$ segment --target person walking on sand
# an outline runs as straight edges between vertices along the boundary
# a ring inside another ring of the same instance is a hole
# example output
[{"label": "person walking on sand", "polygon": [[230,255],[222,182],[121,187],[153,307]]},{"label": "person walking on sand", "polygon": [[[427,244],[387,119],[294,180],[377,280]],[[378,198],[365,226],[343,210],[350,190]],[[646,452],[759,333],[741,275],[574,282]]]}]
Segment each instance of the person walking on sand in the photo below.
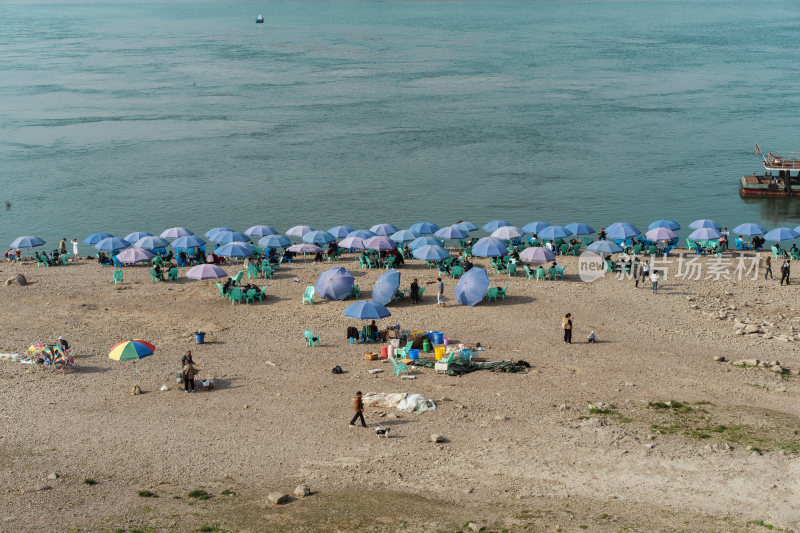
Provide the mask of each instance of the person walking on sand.
[{"label": "person walking on sand", "polygon": [[790,272],[790,260],[785,260],[780,269],[781,273],[781,278],[780,283],[782,286],[785,279],[787,285],[791,284],[789,280]]},{"label": "person walking on sand", "polygon": [[362,427],[368,427],[365,422],[363,412],[364,408],[362,398],[362,392],[358,391],[353,401],[354,405],[355,414],[351,420],[349,425],[354,426],[356,421],[360,419]]},{"label": "person walking on sand", "polygon": [[638,258],[634,258],[631,269],[632,269],[633,276],[635,283],[635,288],[638,288],[639,282],[642,274],[641,269],[641,265]]},{"label": "person walking on sand", "polygon": [[767,279],[767,275],[769,275],[770,279],[774,279],[772,272],[771,265],[771,258],[768,254],[765,259],[765,274],[764,279],[766,280]]},{"label": "person walking on sand", "polygon": [[198,371],[198,370],[191,358],[191,356],[188,356],[187,362],[183,368],[183,377],[185,393],[194,392],[195,388],[195,377]]},{"label": "person walking on sand", "polygon": [[440,307],[444,307],[444,285],[442,281],[441,277],[437,277],[438,286],[437,284],[438,291],[437,294],[437,305]]},{"label": "person walking on sand", "polygon": [[660,277],[660,275],[657,270],[653,270],[653,271],[650,276],[650,280],[652,283],[652,291],[654,294],[657,293],[658,288],[658,284]]},{"label": "person walking on sand", "polygon": [[564,331],[564,342],[570,344],[572,343],[572,331],[573,323],[571,313],[567,313],[562,321],[562,328]]},{"label": "person walking on sand", "polygon": [[67,253],[66,238],[67,237],[63,237],[59,244],[59,253],[63,255]]}]

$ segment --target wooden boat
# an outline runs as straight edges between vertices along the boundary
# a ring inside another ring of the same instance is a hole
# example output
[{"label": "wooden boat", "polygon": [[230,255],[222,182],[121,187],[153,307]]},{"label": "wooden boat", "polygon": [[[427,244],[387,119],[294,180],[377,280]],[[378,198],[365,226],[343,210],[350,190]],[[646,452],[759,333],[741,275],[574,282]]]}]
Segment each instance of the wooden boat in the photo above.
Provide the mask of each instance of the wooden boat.
[{"label": "wooden boat", "polygon": [[264,21],[263,16],[260,14],[259,14],[256,19],[256,23],[263,23]]},{"label": "wooden boat", "polygon": [[781,197],[800,196],[800,152],[774,154],[770,152],[764,155],[756,143],[755,155],[761,154],[763,167],[766,171],[762,174],[754,174],[741,176],[739,193],[741,197]]}]

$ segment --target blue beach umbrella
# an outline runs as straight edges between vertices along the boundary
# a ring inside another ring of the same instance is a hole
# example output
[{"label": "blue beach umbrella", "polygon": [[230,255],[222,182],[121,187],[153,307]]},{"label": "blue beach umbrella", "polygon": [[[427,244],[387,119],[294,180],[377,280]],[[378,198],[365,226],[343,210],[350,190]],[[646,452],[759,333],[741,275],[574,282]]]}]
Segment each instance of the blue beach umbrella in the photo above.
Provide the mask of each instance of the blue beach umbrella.
[{"label": "blue beach umbrella", "polygon": [[419,234],[413,230],[409,229],[410,230],[401,230],[391,235],[391,238],[393,241],[403,243],[412,241],[419,237]]},{"label": "blue beach umbrella", "polygon": [[539,238],[546,239],[558,239],[567,237],[573,233],[565,226],[553,225],[545,228],[541,230],[537,234]]},{"label": "blue beach umbrella", "polygon": [[355,229],[346,225],[338,225],[340,226],[335,226],[329,229],[328,232],[338,239],[339,239],[349,236],[347,235]]},{"label": "blue beach umbrella", "polygon": [[349,306],[344,309],[344,315],[350,318],[362,320],[375,320],[391,316],[391,314],[385,306],[377,302],[371,301],[359,301],[349,305]]},{"label": "blue beach umbrella", "polygon": [[239,232],[233,231],[220,231],[213,234],[209,239],[213,242],[221,244],[226,244],[234,242],[249,242],[251,241],[250,237]]},{"label": "blue beach umbrella", "polygon": [[303,235],[302,240],[307,243],[320,245],[329,243],[335,241],[336,237],[331,234],[327,232],[314,230]]},{"label": "blue beach umbrella", "polygon": [[479,229],[476,225],[468,221],[463,221],[452,224],[462,230],[469,232],[474,231]]},{"label": "blue beach umbrella", "polygon": [[354,230],[347,234],[347,237],[357,237],[365,240],[375,236],[376,234],[368,230],[362,229]]},{"label": "blue beach umbrella", "polygon": [[634,225],[624,222],[617,222],[610,225],[606,230],[606,236],[610,239],[625,239],[639,235],[641,233]]},{"label": "blue beach umbrella", "polygon": [[400,272],[394,269],[390,269],[379,277],[373,287],[372,294],[372,301],[376,302],[383,305],[390,303],[399,288],[401,275]]},{"label": "blue beach umbrella", "polygon": [[112,237],[112,235],[107,233],[94,233],[87,237],[83,242],[88,245],[94,245],[106,238]]},{"label": "blue beach umbrella", "polygon": [[342,301],[350,295],[354,284],[354,278],[344,267],[334,267],[322,273],[319,277],[315,285],[316,293],[321,297],[328,300]]},{"label": "blue beach umbrella", "polygon": [[365,250],[366,248],[364,239],[358,237],[352,236],[348,236],[339,242],[339,246],[344,249]]},{"label": "blue beach umbrella", "polygon": [[800,236],[800,233],[799,233],[792,229],[784,227],[780,227],[772,230],[768,232],[764,235],[764,239],[770,241],[774,241],[778,242],[788,240],[792,240]]},{"label": "blue beach umbrella", "polygon": [[586,224],[580,223],[570,223],[564,227],[573,233],[571,234],[578,235],[590,235],[595,233],[595,230],[590,226]]},{"label": "blue beach umbrella", "polygon": [[546,222],[540,221],[535,221],[527,224],[522,228],[525,233],[538,235],[539,232],[550,225]]},{"label": "blue beach umbrella", "polygon": [[145,237],[149,237],[153,234],[146,232],[134,232],[127,235],[124,239],[130,243],[134,243]]},{"label": "blue beach umbrella", "polygon": [[298,225],[293,227],[286,231],[286,235],[291,236],[298,237],[302,237],[307,233],[311,231],[315,231],[315,229],[309,226],[302,225]]},{"label": "blue beach umbrella", "polygon": [[514,226],[503,226],[492,232],[491,236],[505,240],[509,240],[520,237],[524,234],[522,230]]},{"label": "blue beach umbrella", "polygon": [[427,245],[442,246],[441,240],[431,237],[420,237],[416,239],[409,244],[409,248],[413,250],[419,247]]},{"label": "blue beach umbrella", "polygon": [[660,227],[669,229],[673,231],[676,231],[681,228],[679,223],[673,220],[669,219],[661,219],[654,221],[648,226],[648,231]]},{"label": "blue beach umbrella", "polygon": [[431,261],[436,262],[441,261],[450,257],[450,253],[440,246],[430,245],[426,245],[415,248],[412,253],[413,257],[420,260]]},{"label": "blue beach umbrella", "polygon": [[179,237],[189,235],[193,235],[193,232],[183,227],[174,227],[166,230],[160,234],[161,237],[167,239],[175,239]]},{"label": "blue beach umbrella", "polygon": [[125,248],[131,245],[129,242],[123,239],[114,237],[108,237],[98,242],[95,246],[96,249],[106,251],[113,251]]},{"label": "blue beach umbrella", "polygon": [[618,244],[612,240],[602,240],[591,243],[587,246],[587,250],[593,252],[604,254],[608,254],[619,253],[623,251],[623,248]]},{"label": "blue beach umbrella", "polygon": [[21,236],[16,239],[11,243],[10,247],[15,249],[37,247],[45,244],[45,241],[35,236]]},{"label": "blue beach umbrella", "polygon": [[249,244],[241,242],[232,242],[221,246],[214,251],[214,254],[223,257],[249,257],[255,250],[253,246]]},{"label": "blue beach umbrella", "polygon": [[370,230],[372,233],[378,236],[387,236],[392,234],[398,231],[398,228],[391,224],[377,224],[371,227]]},{"label": "blue beach umbrella", "polygon": [[508,252],[506,243],[501,239],[493,237],[485,237],[480,239],[474,244],[472,249],[473,255],[480,257],[500,257],[506,255]]},{"label": "blue beach umbrella", "polygon": [[468,232],[460,228],[456,224],[451,226],[445,227],[438,230],[433,234],[438,238],[443,239],[463,239],[468,237]]},{"label": "blue beach umbrella", "polygon": [[191,248],[201,246],[205,244],[204,240],[198,237],[193,235],[186,236],[180,237],[172,241],[171,246],[174,248]]},{"label": "blue beach umbrella", "polygon": [[462,275],[454,290],[455,300],[464,305],[473,306],[482,301],[488,289],[490,282],[487,272],[483,269],[478,267],[474,267]]},{"label": "blue beach umbrella", "polygon": [[277,230],[271,226],[265,225],[256,225],[247,229],[244,234],[251,237],[263,237],[278,234]]},{"label": "blue beach umbrella", "polygon": [[650,241],[671,241],[677,237],[676,233],[672,230],[668,228],[662,227],[657,227],[649,230],[645,233],[645,237]]},{"label": "blue beach umbrella", "polygon": [[688,235],[689,239],[696,240],[712,240],[721,238],[721,233],[717,229],[708,227],[697,229]]},{"label": "blue beach umbrella", "polygon": [[439,226],[433,223],[429,222],[419,222],[412,225],[410,229],[419,235],[426,235],[433,234],[441,228]]},{"label": "blue beach umbrella", "polygon": [[277,234],[263,237],[258,241],[258,245],[268,248],[276,248],[290,246],[291,242],[289,238],[282,235]]},{"label": "blue beach umbrella", "polygon": [[483,225],[483,229],[488,232],[493,232],[499,228],[505,226],[512,226],[509,222],[502,220],[493,220]]},{"label": "blue beach umbrella", "polygon": [[716,230],[723,228],[714,221],[709,219],[700,219],[693,221],[690,225],[689,223],[689,228],[696,229],[707,228],[718,229]]},{"label": "blue beach umbrella", "polygon": [[[745,223],[737,226],[733,228],[733,232],[741,235],[750,236],[764,235],[768,231],[764,227],[758,224],[754,223]],[[797,231],[797,228],[794,229]]]},{"label": "blue beach umbrella", "polygon": [[156,236],[149,236],[140,239],[134,243],[134,247],[150,250],[167,247],[170,243],[166,239]]},{"label": "blue beach umbrella", "polygon": [[365,247],[370,250],[387,251],[396,249],[397,247],[396,243],[391,239],[388,236],[377,235],[365,241]]},{"label": "blue beach umbrella", "polygon": [[227,227],[216,227],[207,231],[204,235],[207,238],[211,238],[212,235],[218,232],[223,231],[235,231],[231,228]]}]

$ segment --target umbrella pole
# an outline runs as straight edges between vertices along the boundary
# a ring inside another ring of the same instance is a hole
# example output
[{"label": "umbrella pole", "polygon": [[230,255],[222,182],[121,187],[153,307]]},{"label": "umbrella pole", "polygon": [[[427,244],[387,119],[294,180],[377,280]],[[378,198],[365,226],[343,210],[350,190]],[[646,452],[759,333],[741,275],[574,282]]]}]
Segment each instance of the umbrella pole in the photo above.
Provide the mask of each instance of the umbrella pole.
[{"label": "umbrella pole", "polygon": [[136,372],[135,361],[131,364],[133,365],[134,381],[134,387],[135,387],[137,383],[136,382]]}]

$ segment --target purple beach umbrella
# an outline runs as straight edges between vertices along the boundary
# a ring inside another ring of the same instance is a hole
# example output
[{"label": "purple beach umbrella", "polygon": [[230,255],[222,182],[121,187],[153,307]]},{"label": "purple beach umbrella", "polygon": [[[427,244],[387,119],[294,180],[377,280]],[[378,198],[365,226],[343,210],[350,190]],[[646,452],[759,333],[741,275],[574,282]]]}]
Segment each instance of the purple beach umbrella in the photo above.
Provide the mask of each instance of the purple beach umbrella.
[{"label": "purple beach umbrella", "polygon": [[369,239],[365,243],[366,249],[384,251],[392,250],[397,248],[397,244],[393,240],[385,236],[377,235]]},{"label": "purple beach umbrella", "polygon": [[393,225],[384,223],[385,224],[377,224],[371,227],[370,230],[372,233],[378,236],[387,236],[397,232],[399,229]]},{"label": "purple beach umbrella", "polygon": [[328,300],[340,301],[350,296],[354,283],[354,277],[344,267],[335,267],[322,273],[319,277],[315,285],[316,293],[321,297]]},{"label": "purple beach umbrella", "polygon": [[532,263],[543,263],[556,260],[554,254],[546,248],[542,247],[528,247],[520,253],[520,260]]},{"label": "purple beach umbrella", "polygon": [[358,237],[352,236],[348,236],[339,242],[339,247],[344,249],[365,250],[366,248],[365,244],[364,239]]},{"label": "purple beach umbrella", "polygon": [[154,257],[154,254],[143,248],[132,247],[124,250],[116,256],[119,262],[126,264],[131,264],[148,261]]},{"label": "purple beach umbrella", "polygon": [[289,247],[289,251],[297,253],[312,253],[323,252],[322,248],[316,245],[307,243],[300,244],[296,244]]},{"label": "purple beach umbrella", "polygon": [[286,231],[286,235],[290,236],[299,237],[303,237],[305,234],[316,230],[309,226],[302,225],[298,225],[293,227]]},{"label": "purple beach umbrella", "polygon": [[670,241],[677,238],[677,234],[669,228],[663,227],[657,227],[649,230],[645,233],[645,237],[650,241]]},{"label": "purple beach umbrella", "polygon": [[182,236],[193,235],[193,232],[183,227],[174,227],[163,231],[159,236],[165,239],[175,239]]}]

